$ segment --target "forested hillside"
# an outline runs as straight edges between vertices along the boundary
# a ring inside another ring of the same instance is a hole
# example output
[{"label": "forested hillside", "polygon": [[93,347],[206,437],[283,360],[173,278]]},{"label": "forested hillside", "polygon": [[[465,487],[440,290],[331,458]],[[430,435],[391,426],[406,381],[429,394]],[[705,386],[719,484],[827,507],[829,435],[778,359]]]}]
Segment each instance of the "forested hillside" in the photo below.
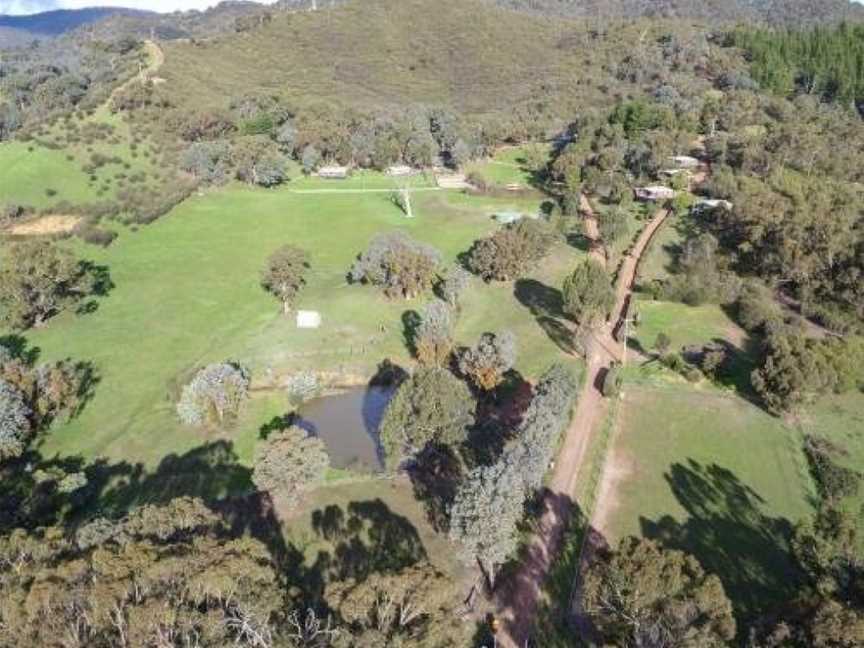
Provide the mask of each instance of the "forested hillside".
[{"label": "forested hillside", "polygon": [[697,19],[714,22],[732,23],[739,22],[760,22],[793,26],[812,23],[835,22],[846,19],[861,19],[864,15],[864,8],[849,0],[494,0],[501,6],[538,13],[558,16],[603,18],[616,17],[647,17]]}]

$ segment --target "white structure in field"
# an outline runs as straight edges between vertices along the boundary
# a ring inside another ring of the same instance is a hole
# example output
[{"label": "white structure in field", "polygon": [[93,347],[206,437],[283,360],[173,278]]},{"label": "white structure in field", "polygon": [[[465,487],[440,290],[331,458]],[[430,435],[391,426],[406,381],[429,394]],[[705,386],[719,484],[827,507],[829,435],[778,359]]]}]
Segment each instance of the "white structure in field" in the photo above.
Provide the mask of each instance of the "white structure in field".
[{"label": "white structure in field", "polygon": [[467,181],[465,174],[441,174],[443,175],[438,175],[436,180],[439,188],[446,189],[468,189],[472,187]]},{"label": "white structure in field", "polygon": [[669,159],[679,168],[686,169],[691,169],[695,168],[699,166],[700,162],[697,158],[691,156],[679,155],[677,156],[673,156]]},{"label": "white structure in field", "polygon": [[698,212],[703,210],[721,208],[730,211],[733,209],[733,204],[727,200],[715,199],[701,199],[694,204],[693,209]]},{"label": "white structure in field", "polygon": [[318,177],[329,179],[345,179],[349,176],[349,171],[348,167],[342,166],[326,166],[320,168],[317,172]]},{"label": "white structure in field", "polygon": [[406,176],[411,175],[415,172],[410,166],[404,165],[393,165],[388,167],[386,171],[387,175],[392,176]]},{"label": "white structure in field", "polygon": [[322,320],[320,313],[317,311],[301,311],[303,310],[297,312],[296,319],[297,328],[304,329],[316,329],[321,326]]},{"label": "white structure in field", "polygon": [[653,186],[649,186],[637,188],[635,190],[635,195],[637,199],[645,201],[650,201],[654,202],[671,199],[675,197],[676,193],[674,190],[668,187],[660,185],[655,185]]}]

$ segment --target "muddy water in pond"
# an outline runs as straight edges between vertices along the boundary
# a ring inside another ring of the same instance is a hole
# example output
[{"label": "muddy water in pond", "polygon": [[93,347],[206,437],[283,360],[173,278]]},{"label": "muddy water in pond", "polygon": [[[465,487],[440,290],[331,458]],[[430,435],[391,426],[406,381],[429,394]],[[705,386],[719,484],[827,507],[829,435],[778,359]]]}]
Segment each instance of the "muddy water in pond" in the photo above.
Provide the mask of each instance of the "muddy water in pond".
[{"label": "muddy water in pond", "polygon": [[394,392],[391,387],[363,387],[348,390],[332,395],[311,400],[301,406],[298,412],[301,418],[299,424],[311,434],[319,437],[326,443],[333,467],[377,471],[382,469],[377,432],[384,411]]}]

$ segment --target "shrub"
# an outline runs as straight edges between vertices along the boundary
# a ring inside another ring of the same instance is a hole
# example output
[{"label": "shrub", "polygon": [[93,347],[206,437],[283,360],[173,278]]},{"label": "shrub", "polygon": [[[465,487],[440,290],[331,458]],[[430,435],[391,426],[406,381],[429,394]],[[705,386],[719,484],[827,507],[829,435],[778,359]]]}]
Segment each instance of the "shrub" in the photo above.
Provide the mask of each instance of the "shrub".
[{"label": "shrub", "polygon": [[219,363],[210,365],[200,370],[189,384],[184,387],[177,409],[180,420],[187,425],[201,425],[207,422],[221,424],[237,416],[241,406],[248,396],[250,380],[248,373],[245,369],[235,364]]},{"label": "shrub", "polygon": [[621,367],[619,363],[614,363],[605,374],[602,387],[602,393],[607,398],[617,398],[620,394],[623,382],[623,378],[621,374]]},{"label": "shrub", "polygon": [[857,471],[839,464],[837,459],[849,456],[846,449],[825,438],[807,435],[804,440],[804,451],[807,458],[811,473],[821,496],[825,499],[831,501],[855,495],[859,490],[862,474]]},{"label": "shrub", "polygon": [[77,230],[78,236],[87,243],[104,247],[108,247],[116,239],[118,235],[116,231],[100,228],[93,225],[86,225]]}]

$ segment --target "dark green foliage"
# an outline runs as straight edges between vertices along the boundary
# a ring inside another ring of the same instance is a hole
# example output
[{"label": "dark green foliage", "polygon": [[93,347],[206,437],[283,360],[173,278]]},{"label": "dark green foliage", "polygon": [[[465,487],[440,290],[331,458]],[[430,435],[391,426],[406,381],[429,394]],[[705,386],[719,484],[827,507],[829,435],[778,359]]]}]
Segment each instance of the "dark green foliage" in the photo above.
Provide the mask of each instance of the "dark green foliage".
[{"label": "dark green foliage", "polygon": [[490,237],[476,241],[468,255],[467,262],[468,268],[486,281],[508,281],[522,277],[536,266],[548,253],[557,236],[552,227],[545,221],[538,219],[523,219],[515,223],[505,226]]},{"label": "dark green foliage", "polygon": [[739,29],[732,32],[729,37],[732,43],[747,50],[751,63],[751,73],[763,88],[782,95],[789,95],[796,91],[821,95],[824,99],[850,105],[864,99],[864,26],[842,23],[835,27],[817,27],[807,30],[763,30]]},{"label": "dark green foliage", "polygon": [[821,497],[825,500],[832,502],[854,495],[858,492],[862,477],[862,473],[840,464],[848,454],[846,450],[826,438],[807,435],[804,440],[804,450],[813,478],[817,485]]},{"label": "dark green foliage", "polygon": [[864,382],[860,361],[864,354],[864,342],[859,338],[818,340],[805,338],[802,334],[785,333],[773,334],[768,338],[761,367],[753,372],[752,383],[770,412],[777,414],[793,412],[822,395],[832,392],[840,393],[861,387]]},{"label": "dark green foliage", "polygon": [[658,129],[662,127],[671,129],[674,124],[674,112],[665,107],[658,104],[653,104],[641,99],[624,102],[617,105],[610,116],[609,122],[614,125],[620,125],[628,136],[633,135],[641,131]]},{"label": "dark green foliage", "polygon": [[466,440],[469,427],[474,423],[475,402],[466,384],[455,377],[445,368],[419,369],[401,385],[386,410],[379,429],[380,441],[390,466],[395,467],[406,457],[415,455],[431,444],[457,448]]},{"label": "dark green foliage", "polygon": [[602,392],[606,398],[616,398],[620,395],[623,382],[623,378],[621,374],[621,367],[619,363],[614,363],[605,374],[603,379]]},{"label": "dark green foliage", "polygon": [[619,209],[602,210],[597,216],[597,222],[600,235],[608,257],[610,248],[618,242],[624,239],[629,233],[629,227],[626,211]]},{"label": "dark green foliage", "polygon": [[655,541],[630,537],[622,540],[616,551],[602,555],[591,564],[584,575],[581,588],[583,608],[606,645],[677,645],[721,648],[733,639],[736,629],[731,603],[727,597],[720,579],[715,575],[707,574],[695,558],[680,551],[661,548]]},{"label": "dark green foliage", "polygon": [[748,281],[743,284],[737,300],[737,318],[742,327],[749,332],[763,332],[777,330],[784,322],[783,314],[772,291],[763,284],[756,281]]},{"label": "dark green foliage", "polygon": [[719,244],[716,238],[710,234],[704,233],[698,236],[688,239],[682,252],[677,259],[676,272],[663,286],[661,292],[664,299],[672,301],[678,301],[694,306],[709,303],[727,304],[736,300],[741,282],[736,275],[725,267],[726,263],[719,250]]},{"label": "dark green foliage", "polygon": [[615,292],[609,275],[600,263],[593,259],[589,259],[584,262],[565,280],[562,291],[564,308],[565,312],[569,315],[582,327],[590,329],[599,325],[606,320],[614,307],[615,297]]}]

